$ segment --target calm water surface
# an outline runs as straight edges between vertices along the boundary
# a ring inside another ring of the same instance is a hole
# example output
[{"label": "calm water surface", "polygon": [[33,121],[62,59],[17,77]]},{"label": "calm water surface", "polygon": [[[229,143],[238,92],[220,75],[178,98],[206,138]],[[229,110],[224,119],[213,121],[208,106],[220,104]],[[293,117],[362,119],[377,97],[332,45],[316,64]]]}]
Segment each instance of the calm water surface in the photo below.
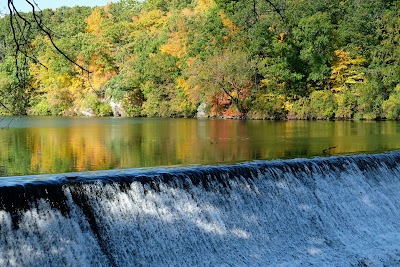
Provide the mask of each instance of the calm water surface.
[{"label": "calm water surface", "polygon": [[324,149],[335,147],[329,150],[330,154],[335,155],[362,153],[374,153],[400,149],[400,126],[399,122],[301,121],[287,121],[283,122],[259,121],[176,119],[122,118],[37,117],[28,117],[16,118],[9,124],[11,118],[5,117],[0,124],[0,176],[36,174],[126,168],[179,165],[229,163],[265,159],[324,156]]}]

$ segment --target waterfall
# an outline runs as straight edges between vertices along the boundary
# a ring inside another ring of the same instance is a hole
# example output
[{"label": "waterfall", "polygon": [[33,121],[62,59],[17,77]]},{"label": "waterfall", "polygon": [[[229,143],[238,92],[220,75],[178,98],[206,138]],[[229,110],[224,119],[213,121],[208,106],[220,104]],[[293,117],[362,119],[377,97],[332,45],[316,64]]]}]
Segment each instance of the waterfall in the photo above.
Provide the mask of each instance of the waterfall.
[{"label": "waterfall", "polygon": [[0,266],[245,266],[400,266],[400,151],[382,154],[287,160],[261,161],[231,165],[122,170],[4,178],[0,179]]}]

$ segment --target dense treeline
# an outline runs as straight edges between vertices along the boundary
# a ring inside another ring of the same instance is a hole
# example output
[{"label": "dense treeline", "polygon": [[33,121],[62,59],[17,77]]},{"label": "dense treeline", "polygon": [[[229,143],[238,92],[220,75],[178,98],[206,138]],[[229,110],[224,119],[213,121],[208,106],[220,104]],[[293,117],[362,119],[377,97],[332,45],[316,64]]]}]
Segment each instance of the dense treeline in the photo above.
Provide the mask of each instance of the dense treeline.
[{"label": "dense treeline", "polygon": [[[45,9],[40,15],[43,22],[52,32],[56,45],[76,62],[91,72],[86,73],[62,56],[39,31],[30,30],[29,56],[31,60],[17,68],[15,62],[15,45],[7,16],[0,20],[0,101],[14,112],[41,115],[71,115],[174,116],[191,117],[201,113],[206,116],[266,119],[400,119],[400,1],[376,0],[218,0],[149,0],[142,2],[124,0],[101,8],[76,7],[72,8],[63,7],[55,10]],[[27,77],[22,84],[15,74],[17,70]]]}]

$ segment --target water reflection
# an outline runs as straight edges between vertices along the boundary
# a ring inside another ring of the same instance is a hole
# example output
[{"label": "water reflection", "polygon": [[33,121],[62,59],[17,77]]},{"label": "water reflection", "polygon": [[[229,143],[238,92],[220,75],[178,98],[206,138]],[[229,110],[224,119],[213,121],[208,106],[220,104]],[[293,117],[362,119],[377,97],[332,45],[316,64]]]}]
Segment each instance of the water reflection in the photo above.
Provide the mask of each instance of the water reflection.
[{"label": "water reflection", "polygon": [[[323,150],[329,147],[336,147],[328,151],[332,154],[348,154],[364,152],[378,152],[399,149],[400,128],[398,122],[368,122],[290,121],[282,122],[260,121],[168,119],[95,118],[26,117],[11,122],[9,127],[0,130],[0,176],[79,171],[106,169],[160,166],[185,164],[205,164],[228,163],[260,159],[323,156]],[[9,117],[1,123],[7,125]]]}]

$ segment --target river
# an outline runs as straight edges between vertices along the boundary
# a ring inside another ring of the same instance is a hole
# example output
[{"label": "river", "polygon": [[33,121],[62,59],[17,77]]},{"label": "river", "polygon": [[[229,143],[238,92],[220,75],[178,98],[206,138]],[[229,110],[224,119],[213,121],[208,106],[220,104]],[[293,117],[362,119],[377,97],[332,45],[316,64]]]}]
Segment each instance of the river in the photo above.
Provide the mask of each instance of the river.
[{"label": "river", "polygon": [[239,162],[271,159],[308,158],[316,156],[347,155],[365,153],[379,153],[385,151],[400,149],[400,123],[391,121],[378,122],[374,121],[248,121],[234,120],[143,118],[93,118],[71,117],[5,117],[0,123],[0,176],[43,174],[145,167],[230,164]]}]

